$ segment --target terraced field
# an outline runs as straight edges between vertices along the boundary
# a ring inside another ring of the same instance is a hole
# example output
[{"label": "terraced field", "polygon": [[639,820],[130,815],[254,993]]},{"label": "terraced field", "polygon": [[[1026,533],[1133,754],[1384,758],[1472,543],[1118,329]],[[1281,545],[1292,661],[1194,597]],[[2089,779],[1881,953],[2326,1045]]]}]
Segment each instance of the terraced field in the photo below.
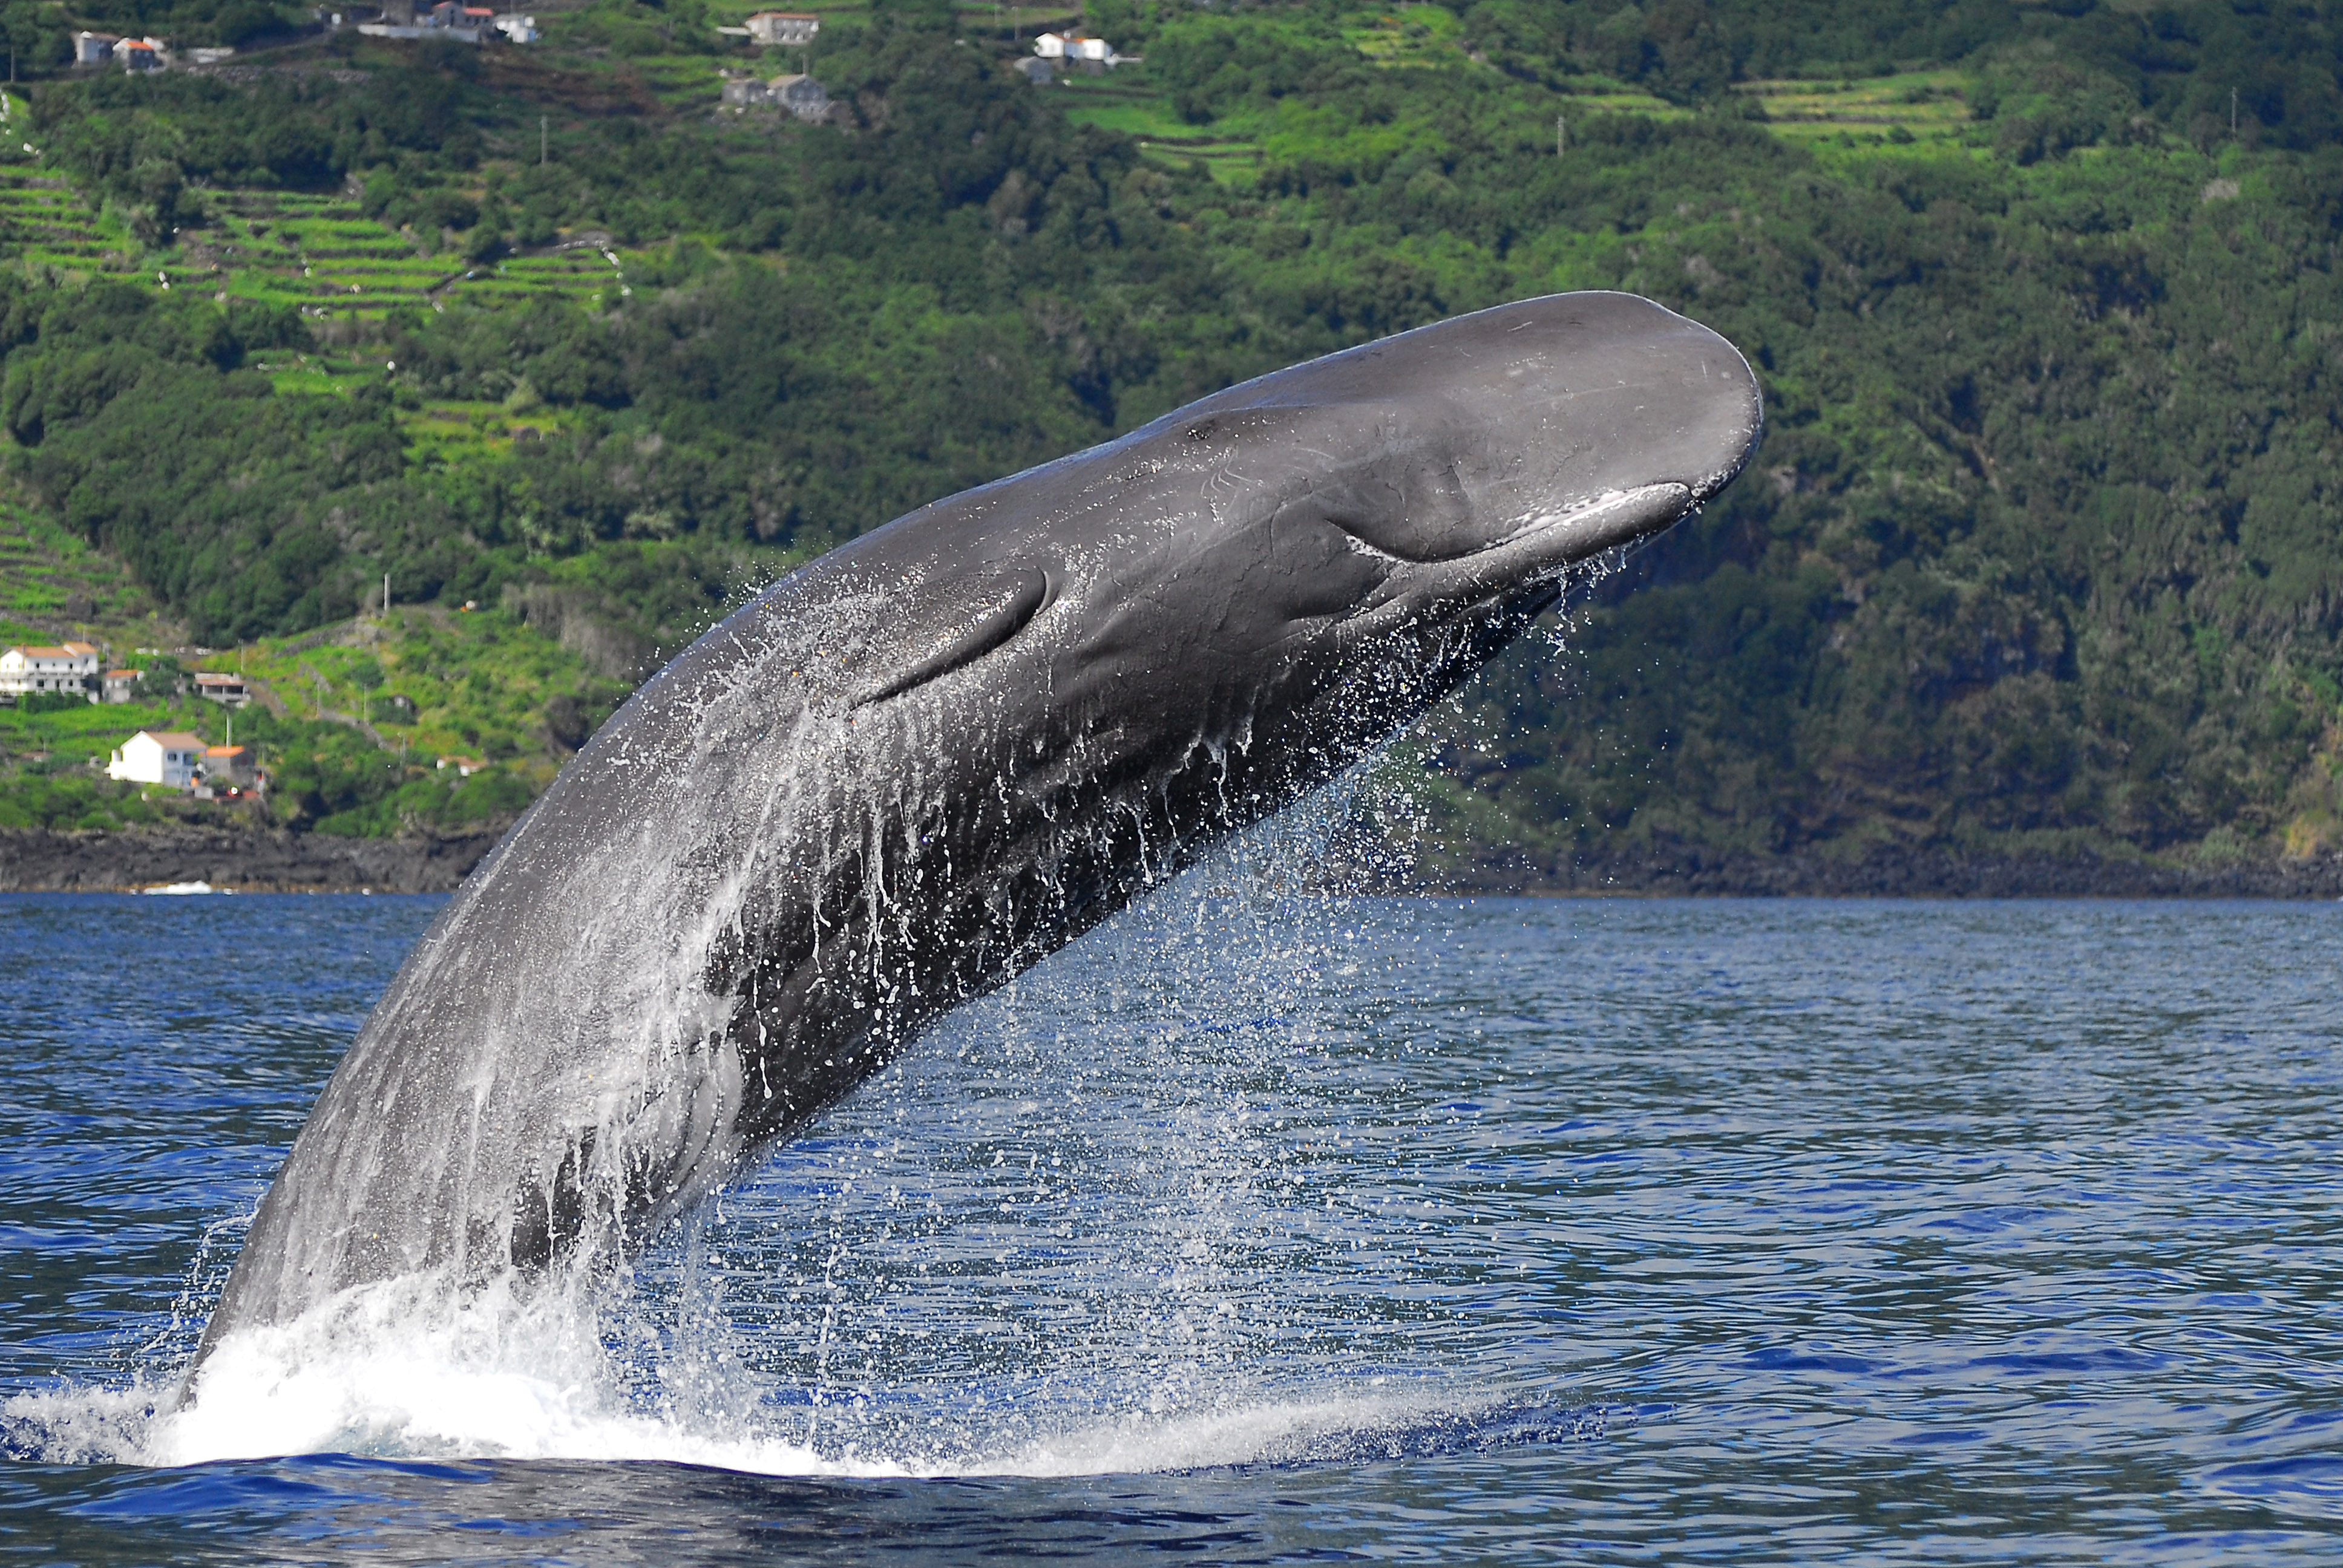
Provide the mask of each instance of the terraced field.
[{"label": "terraced field", "polygon": [[1174,113],[1166,99],[1145,81],[1141,67],[1126,66],[1108,76],[1072,75],[1062,79],[1060,87],[1035,89],[1066,94],[1069,119],[1133,136],[1144,156],[1160,166],[1181,166],[1192,160],[1201,161],[1216,182],[1242,186],[1253,182],[1263,152],[1257,139],[1227,124],[1202,126],[1188,125]]},{"label": "terraced field", "polygon": [[175,271],[167,261],[161,269],[173,283],[211,287],[218,294],[296,305],[310,315],[374,317],[397,306],[442,305],[450,298],[515,299],[548,293],[582,300],[625,288],[625,257],[608,247],[599,234],[579,234],[545,249],[489,263],[469,263],[452,250],[425,256],[413,239],[372,219],[346,199],[292,192],[216,192],[214,222],[198,239],[183,246]]},{"label": "terraced field", "polygon": [[156,616],[152,599],[119,563],[95,551],[57,525],[11,500],[0,499],[0,648],[20,642],[53,643],[69,638],[155,645],[178,643],[184,632]]},{"label": "terraced field", "polygon": [[1811,142],[1834,139],[1857,141],[1941,139],[1958,136],[1971,120],[1960,72],[1946,70],[1838,81],[1767,80],[1738,84],[1734,90],[1757,99],[1774,133],[1787,139]]}]

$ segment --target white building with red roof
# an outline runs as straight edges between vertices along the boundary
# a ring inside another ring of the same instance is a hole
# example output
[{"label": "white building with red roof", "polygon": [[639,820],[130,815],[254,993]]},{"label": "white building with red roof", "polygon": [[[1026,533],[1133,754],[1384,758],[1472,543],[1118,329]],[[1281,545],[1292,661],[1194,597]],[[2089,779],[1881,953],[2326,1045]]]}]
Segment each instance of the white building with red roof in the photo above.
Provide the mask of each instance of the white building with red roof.
[{"label": "white building with red roof", "polygon": [[0,696],[16,700],[30,695],[69,692],[95,701],[103,661],[99,648],[86,643],[70,642],[55,646],[15,646],[0,652]]},{"label": "white building with red roof", "polygon": [[120,780],[158,784],[176,789],[191,789],[204,766],[209,747],[202,738],[185,732],[140,730],[114,751],[106,770],[109,777]]}]

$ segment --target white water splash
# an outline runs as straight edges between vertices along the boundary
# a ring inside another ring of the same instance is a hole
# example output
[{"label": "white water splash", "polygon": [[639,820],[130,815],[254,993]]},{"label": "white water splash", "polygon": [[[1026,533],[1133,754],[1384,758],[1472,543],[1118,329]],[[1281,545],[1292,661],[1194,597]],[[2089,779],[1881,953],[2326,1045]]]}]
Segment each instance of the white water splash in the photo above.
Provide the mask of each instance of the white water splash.
[{"label": "white water splash", "polygon": [[857,1398],[834,1410],[757,1407],[759,1390],[737,1385],[687,1407],[645,1403],[629,1392],[625,1370],[595,1338],[593,1319],[524,1309],[480,1310],[428,1327],[411,1300],[377,1289],[347,1297],[292,1324],[240,1335],[217,1346],[183,1404],[176,1390],[138,1382],[124,1389],[69,1385],[0,1402],[0,1422],[16,1455],[39,1462],[185,1466],[324,1452],[393,1460],[482,1460],[669,1462],[794,1477],[1069,1476],[1183,1470],[1396,1450],[1401,1434],[1430,1423],[1471,1417],[1488,1402],[1441,1400],[1438,1384],[1380,1378],[1359,1380],[1363,1387],[1226,1392],[1192,1407],[1151,1410],[1067,1408],[1001,1422],[991,1439],[923,1444],[917,1422],[886,1420]]}]

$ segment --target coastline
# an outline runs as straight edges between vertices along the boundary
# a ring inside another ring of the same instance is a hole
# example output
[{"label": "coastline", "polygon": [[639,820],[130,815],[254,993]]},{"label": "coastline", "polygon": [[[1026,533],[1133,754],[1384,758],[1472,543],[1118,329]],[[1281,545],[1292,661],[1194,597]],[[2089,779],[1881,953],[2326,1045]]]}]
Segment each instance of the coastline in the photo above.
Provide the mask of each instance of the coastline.
[{"label": "coastline", "polygon": [[[1995,855],[1951,849],[1876,846],[1861,855],[1813,853],[1760,856],[1695,849],[1589,855],[1555,864],[1498,857],[1399,876],[1332,874],[1328,881],[1368,893],[1555,897],[1776,897],[1971,899],[2209,899],[2343,900],[2343,852],[2285,859],[2246,857],[2217,863],[2182,863],[2143,859]],[[451,892],[502,837],[503,826],[470,834],[358,839],[277,829],[177,825],[106,831],[0,828],[0,893],[125,891],[196,881],[243,891]]]},{"label": "coastline", "polygon": [[1543,896],[1900,898],[1906,899],[2254,899],[2323,900],[2343,899],[2343,854],[2327,853],[2295,859],[2246,856],[2215,863],[2093,856],[1999,855],[1952,848],[1877,845],[1860,854],[1802,852],[1768,857],[1684,848],[1671,852],[1596,854],[1549,864],[1496,859],[1445,870],[1437,881],[1445,892]]},{"label": "coastline", "polygon": [[448,892],[456,889],[501,837],[502,828],[462,835],[358,839],[258,828],[176,826],[112,830],[0,829],[0,892],[129,891],[176,883],[206,882],[216,889],[248,891]]}]

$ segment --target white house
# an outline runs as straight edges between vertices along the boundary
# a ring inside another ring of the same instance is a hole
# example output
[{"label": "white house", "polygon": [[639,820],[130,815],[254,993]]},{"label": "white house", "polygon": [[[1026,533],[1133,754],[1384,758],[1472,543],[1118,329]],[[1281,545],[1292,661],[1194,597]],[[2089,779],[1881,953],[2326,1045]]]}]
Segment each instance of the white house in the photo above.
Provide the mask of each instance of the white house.
[{"label": "white house", "polygon": [[101,699],[107,704],[123,704],[134,699],[136,685],[145,673],[142,669],[126,668],[106,670],[101,678]]},{"label": "white house", "polygon": [[230,673],[199,672],[193,677],[197,695],[206,699],[233,708],[241,708],[248,703],[250,696],[245,678],[240,675]]},{"label": "white house", "polygon": [[116,40],[113,45],[113,55],[125,71],[134,73],[165,68],[168,62],[168,54],[161,41],[151,37],[137,39],[125,37]]},{"label": "white house", "polygon": [[767,11],[749,15],[745,24],[747,34],[760,45],[801,47],[810,44],[819,32],[820,18],[812,15]]},{"label": "white house", "polygon": [[1079,65],[1094,75],[1136,56],[1121,56],[1105,39],[1076,34],[1064,35],[1045,31],[1034,42],[1034,56],[1051,62]]},{"label": "white house", "polygon": [[115,750],[106,771],[115,779],[159,784],[176,789],[192,789],[209,748],[200,737],[183,732],[163,732],[140,730]]},{"label": "white house", "polygon": [[17,646],[0,653],[0,696],[17,698],[36,694],[70,692],[96,701],[102,661],[99,649],[91,644],[73,642],[58,646]]},{"label": "white house", "polygon": [[500,14],[494,17],[494,25],[510,43],[521,45],[537,43],[540,36],[534,16],[517,14]]}]

